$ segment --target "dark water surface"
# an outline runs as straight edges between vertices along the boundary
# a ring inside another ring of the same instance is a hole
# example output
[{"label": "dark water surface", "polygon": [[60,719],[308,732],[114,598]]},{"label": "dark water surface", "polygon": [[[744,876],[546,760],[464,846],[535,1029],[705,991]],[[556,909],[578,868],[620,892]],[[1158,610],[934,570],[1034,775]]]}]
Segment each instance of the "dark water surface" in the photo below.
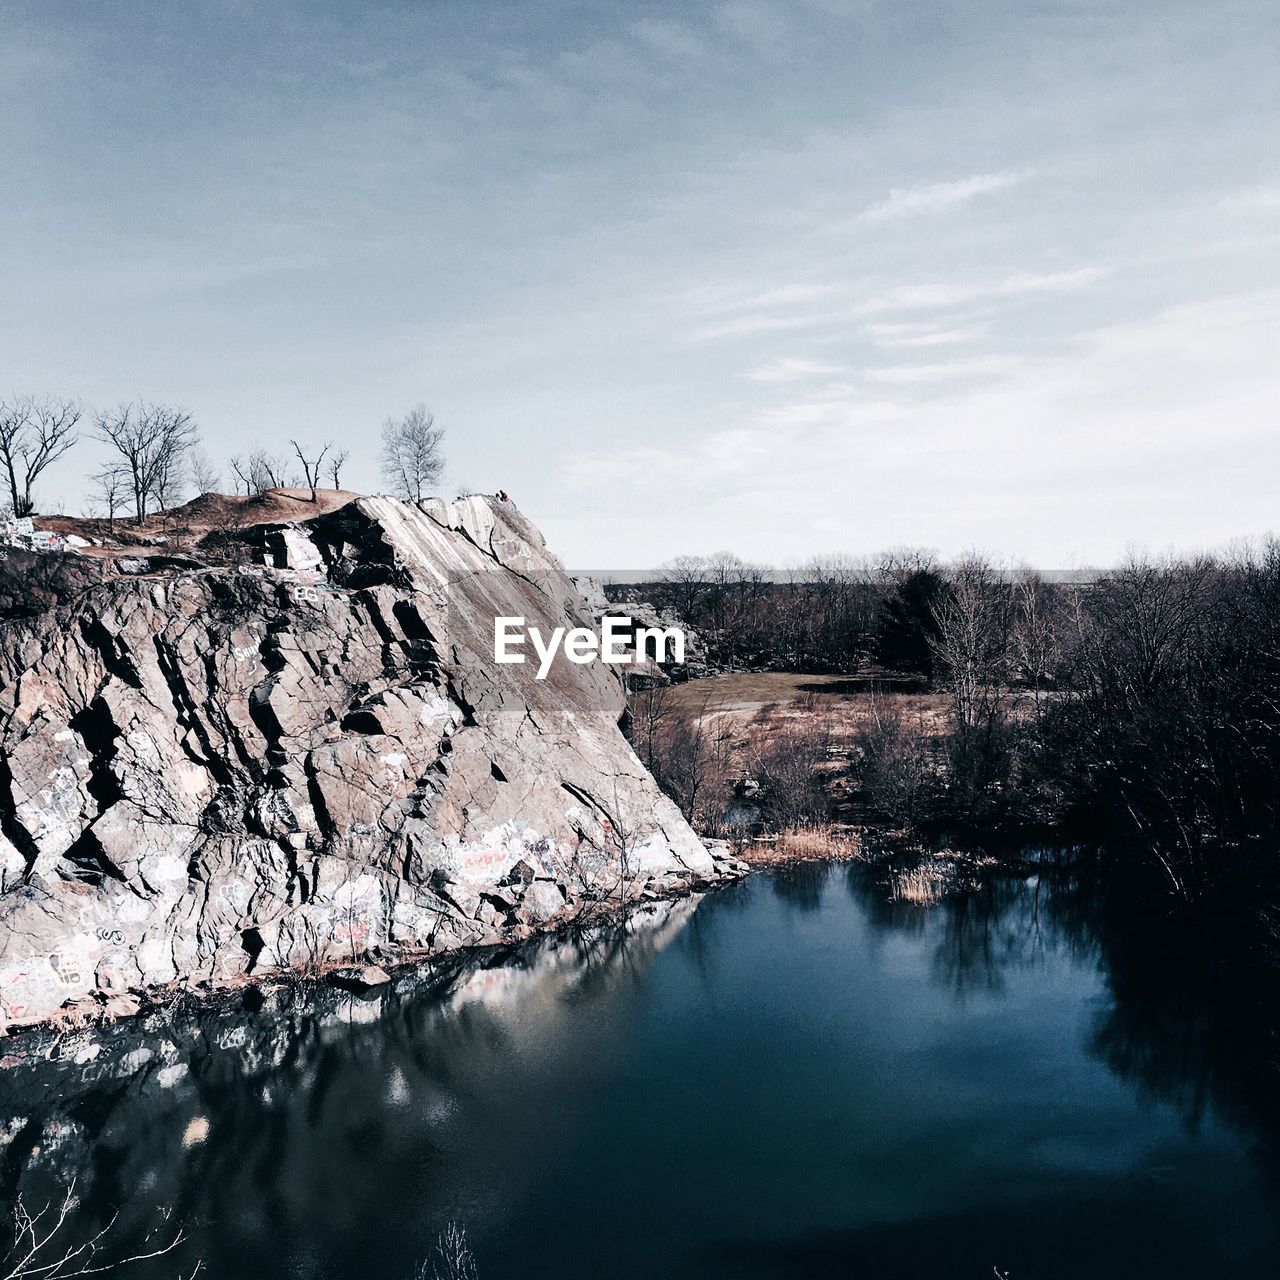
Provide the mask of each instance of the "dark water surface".
[{"label": "dark water surface", "polygon": [[175,1277],[201,1259],[213,1279],[286,1276],[408,1280],[448,1219],[465,1224],[484,1280],[500,1277],[991,1277],[996,1266],[1016,1280],[1056,1277],[1271,1277],[1280,1273],[1280,1187],[1261,1105],[1214,1058],[1215,1014],[1153,989],[1138,965],[1111,957],[1075,895],[1034,879],[996,882],[975,896],[926,909],[891,904],[859,868],[812,868],[756,878],[700,900],[660,905],[586,939],[545,941],[518,955],[434,975],[404,975],[371,1001],[326,991],[270,997],[264,1009],[158,1018],[62,1041],[48,1063],[26,1042],[0,1042],[0,1195],[37,1201],[77,1178],[77,1232],[124,1205],[115,1236],[123,1245],[167,1201],[192,1235],[177,1254],[121,1274]]}]

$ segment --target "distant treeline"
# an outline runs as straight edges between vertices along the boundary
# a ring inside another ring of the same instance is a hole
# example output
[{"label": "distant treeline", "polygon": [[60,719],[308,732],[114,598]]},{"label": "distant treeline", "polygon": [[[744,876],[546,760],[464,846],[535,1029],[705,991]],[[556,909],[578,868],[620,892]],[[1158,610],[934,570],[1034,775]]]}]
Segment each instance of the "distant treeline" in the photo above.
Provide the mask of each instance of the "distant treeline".
[{"label": "distant treeline", "polygon": [[656,595],[704,630],[717,658],[854,671],[871,663],[916,675],[944,695],[946,714],[943,733],[890,697],[872,698],[852,764],[868,809],[890,823],[991,829],[1022,825],[1122,830],[1159,876],[1181,895],[1194,896],[1229,873],[1280,879],[1280,541],[1272,540],[1225,557],[1135,559],[1086,583],[1050,583],[1034,573],[1016,574],[974,556],[945,566],[923,553],[896,554],[865,565],[837,563],[795,585],[760,584],[743,565],[683,562],[672,567]]},{"label": "distant treeline", "polygon": [[[789,573],[759,568],[725,552],[711,557],[681,556],[658,571],[659,577],[632,587],[606,587],[611,598],[641,597],[676,613],[704,639],[712,666],[815,672],[857,672],[874,663],[896,673],[932,678],[935,660],[936,607],[947,591],[947,571],[930,551],[906,548],[863,559],[837,556],[815,560]],[[1034,583],[1036,590],[1052,588],[1033,570],[991,569],[993,577],[1016,589]]]}]

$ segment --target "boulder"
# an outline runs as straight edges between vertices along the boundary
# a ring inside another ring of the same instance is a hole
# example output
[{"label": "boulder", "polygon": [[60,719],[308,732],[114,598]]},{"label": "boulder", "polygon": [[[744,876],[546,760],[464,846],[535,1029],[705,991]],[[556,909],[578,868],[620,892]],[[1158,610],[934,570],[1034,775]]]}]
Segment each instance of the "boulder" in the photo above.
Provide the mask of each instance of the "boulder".
[{"label": "boulder", "polygon": [[391,982],[390,975],[380,965],[371,965],[344,968],[333,971],[328,975],[330,982],[334,985],[347,990],[358,992],[368,991]]}]

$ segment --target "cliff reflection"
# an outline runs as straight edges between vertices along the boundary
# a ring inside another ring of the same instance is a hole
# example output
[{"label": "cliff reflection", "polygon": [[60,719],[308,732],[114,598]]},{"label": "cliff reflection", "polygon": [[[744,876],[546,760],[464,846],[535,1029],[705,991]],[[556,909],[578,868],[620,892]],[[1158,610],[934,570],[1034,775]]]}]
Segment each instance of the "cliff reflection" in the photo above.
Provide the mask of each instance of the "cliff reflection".
[{"label": "cliff reflection", "polygon": [[[314,988],[261,993],[254,1009],[166,1016],[62,1037],[6,1042],[0,1077],[0,1194],[44,1203],[75,1178],[81,1236],[122,1206],[121,1231],[136,1240],[164,1201],[191,1231],[189,1254],[135,1275],[185,1276],[198,1258],[213,1277],[281,1275],[402,1280],[451,1218],[466,1222],[485,1276],[508,1274],[513,1256],[531,1278],[582,1274],[678,1276],[944,1274],[957,1255],[975,1275],[1003,1257],[1014,1274],[1147,1275],[1153,1234],[1165,1242],[1160,1275],[1227,1274],[1226,1257],[1270,1260],[1280,1233],[1275,1171],[1277,972],[1262,925],[1237,912],[1211,921],[1146,916],[1077,859],[1046,853],[1024,877],[993,877],[932,907],[893,901],[867,866],[812,867],[753,878],[705,899],[650,905],[618,924],[465,963],[408,972],[367,998]],[[1224,1244],[1219,1223],[1238,1208],[1250,1220]],[[1171,1105],[1135,1106],[1135,1092]]]},{"label": "cliff reflection", "polygon": [[[216,1274],[254,1274],[253,1259],[267,1257],[281,1238],[316,1251],[298,1264],[301,1274],[354,1267],[381,1223],[395,1222],[397,1231],[376,1240],[381,1267],[411,1269],[448,1218],[479,1218],[526,1194],[557,1126],[568,1122],[563,1099],[590,1089],[631,1013],[631,995],[647,964],[687,926],[698,898],[638,908],[623,922],[531,944],[517,954],[403,974],[367,998],[321,989],[267,991],[256,1012],[160,1016],[68,1037],[14,1044],[0,1076],[0,1200],[22,1191],[30,1204],[45,1203],[75,1178],[84,1234],[122,1207],[118,1239],[140,1238],[160,1202],[171,1205],[192,1234],[188,1250]],[[410,1172],[397,1184],[360,1175],[378,1165]],[[174,1274],[173,1256],[154,1274]],[[594,1051],[583,1052],[584,1030]]]}]

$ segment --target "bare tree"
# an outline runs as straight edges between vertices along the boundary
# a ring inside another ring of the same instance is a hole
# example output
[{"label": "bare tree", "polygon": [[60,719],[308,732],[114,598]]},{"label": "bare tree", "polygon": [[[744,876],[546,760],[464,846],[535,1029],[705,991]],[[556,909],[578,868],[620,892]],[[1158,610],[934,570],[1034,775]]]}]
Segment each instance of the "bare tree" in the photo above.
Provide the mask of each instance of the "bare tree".
[{"label": "bare tree", "polygon": [[0,403],[0,458],[5,468],[14,516],[28,516],[34,511],[33,484],[44,471],[73,447],[78,441],[77,427],[83,412],[74,400],[49,399],[36,400],[31,397],[14,397]]},{"label": "bare tree", "polygon": [[948,591],[932,606],[938,629],[934,647],[951,686],[953,718],[962,742],[979,729],[991,729],[1007,696],[1015,594],[998,570],[983,558],[972,554],[956,563],[948,572]]},{"label": "bare tree", "polygon": [[828,819],[830,814],[822,769],[828,757],[831,737],[829,716],[812,713],[793,723],[766,720],[761,733],[752,735],[750,771],[760,785],[764,812],[770,827],[777,831],[793,829]]},{"label": "bare tree", "polygon": [[697,605],[706,590],[709,569],[707,557],[688,555],[677,557],[659,570],[662,582],[668,586],[674,607],[683,621],[691,622]]},{"label": "bare tree", "polygon": [[328,469],[335,491],[340,489],[340,472],[348,458],[349,454],[348,450],[344,449],[335,452],[330,456]]},{"label": "bare tree", "polygon": [[189,467],[191,480],[199,494],[218,492],[223,478],[207,454],[202,449],[196,449],[191,452]]},{"label": "bare tree", "polygon": [[[109,1238],[117,1220],[115,1215],[96,1233],[78,1244],[70,1240],[68,1226],[72,1212],[78,1203],[75,1178],[67,1185],[61,1202],[48,1204],[36,1211],[29,1210],[20,1194],[14,1201],[11,1222],[12,1242],[7,1253],[0,1257],[0,1280],[18,1280],[25,1277],[41,1277],[45,1280],[66,1280],[124,1268],[129,1264],[153,1260],[170,1253],[187,1239],[181,1228],[169,1229],[170,1211],[162,1208],[159,1222],[146,1234],[135,1253],[113,1258]],[[197,1264],[193,1276],[201,1267]]]},{"label": "bare tree", "polygon": [[873,691],[868,694],[865,715],[859,719],[855,735],[857,758],[856,772],[862,792],[871,807],[896,823],[909,825],[921,817],[933,771],[931,735],[921,712],[909,723],[902,701]]},{"label": "bare tree", "polygon": [[121,463],[110,463],[93,474],[91,478],[95,503],[101,510],[105,510],[109,530],[114,531],[114,522],[116,514],[125,507],[127,495],[129,491],[129,473]]},{"label": "bare tree", "polygon": [[231,456],[227,461],[234,480],[234,486],[238,493],[240,486],[243,486],[245,496],[251,496],[251,487],[249,465],[241,454]]},{"label": "bare tree", "polygon": [[658,727],[648,763],[656,781],[696,829],[709,834],[717,834],[721,827],[729,789],[731,741],[723,722],[721,705],[708,693],[695,713],[686,716],[675,715]]},{"label": "bare tree", "polygon": [[651,772],[655,770],[655,763],[668,726],[677,713],[669,684],[661,684],[635,691],[631,696],[630,738],[637,754]]},{"label": "bare tree", "polygon": [[229,465],[239,485],[243,485],[245,496],[266,493],[269,489],[291,487],[298,483],[298,476],[289,470],[288,460],[278,455],[272,455],[261,449],[256,449],[246,457],[236,454],[229,459]]},{"label": "bare tree", "polygon": [[158,468],[152,494],[157,509],[162,512],[169,512],[180,503],[187,484],[187,461],[183,452],[178,452],[166,459],[163,465]]},{"label": "bare tree", "polygon": [[429,486],[437,480],[443,471],[444,463],[442,451],[443,429],[435,425],[433,415],[420,403],[401,418],[388,418],[383,427],[382,467],[384,475],[396,496],[411,501],[421,500]]},{"label": "bare tree", "polygon": [[1051,681],[1061,656],[1058,637],[1060,604],[1060,595],[1035,571],[1028,569],[1015,582],[1016,600],[1013,633],[1013,656],[1020,678],[1031,686],[1036,712],[1040,711],[1044,686]]},{"label": "bare tree", "polygon": [[299,478],[296,472],[291,471],[288,459],[280,455],[269,454],[264,450],[259,449],[252,453],[249,460],[251,479],[255,492],[262,493],[271,489],[293,487],[299,483]]},{"label": "bare tree", "polygon": [[303,468],[306,486],[310,489],[310,502],[317,503],[317,491],[322,474],[321,470],[325,456],[332,447],[332,443],[326,443],[317,455],[309,459],[298,442],[291,439],[290,442]]},{"label": "bare tree", "polygon": [[420,1264],[414,1280],[476,1280],[477,1272],[475,1261],[468,1245],[465,1230],[455,1222],[450,1222],[440,1234],[430,1259]]},{"label": "bare tree", "polygon": [[198,432],[190,414],[181,408],[139,402],[96,414],[95,425],[98,437],[117,451],[127,468],[134,501],[136,522],[140,524],[146,519],[149,504],[172,499],[180,488],[182,471],[188,452],[198,439]]}]

